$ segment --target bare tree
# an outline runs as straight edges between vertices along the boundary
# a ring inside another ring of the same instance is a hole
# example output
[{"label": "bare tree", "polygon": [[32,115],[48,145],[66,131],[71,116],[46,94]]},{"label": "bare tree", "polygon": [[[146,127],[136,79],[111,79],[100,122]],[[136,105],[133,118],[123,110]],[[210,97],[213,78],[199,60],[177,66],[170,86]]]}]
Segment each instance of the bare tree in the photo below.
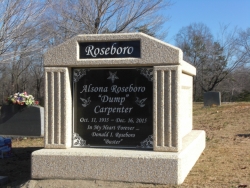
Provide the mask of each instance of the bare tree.
[{"label": "bare tree", "polygon": [[48,6],[48,2],[44,1],[34,0],[0,0],[0,83],[1,81],[0,88],[1,91],[0,96],[2,102],[6,97],[14,92],[19,92],[27,90],[33,91],[32,90],[29,85],[29,80],[33,78],[30,77],[29,67],[33,60],[33,56],[37,54],[43,53],[46,42],[51,36],[45,36],[43,30],[43,25],[47,23],[41,20],[43,15],[45,11]]},{"label": "bare tree", "polygon": [[205,25],[201,23],[193,23],[186,27],[181,28],[181,29],[177,34],[175,39],[176,43],[176,45],[182,49],[183,50],[184,60],[190,63],[196,67],[197,71],[197,75],[194,79],[194,85],[193,83],[194,88],[193,95],[194,100],[201,100],[201,98],[203,91],[200,85],[204,83],[203,79],[205,75],[203,73],[208,61],[208,56],[210,48],[213,46],[213,37],[211,33],[209,28]]},{"label": "bare tree", "polygon": [[227,92],[226,96],[227,95],[230,101],[236,100],[238,96],[241,92],[246,91],[250,92],[249,77],[249,66],[246,64],[250,63],[250,30],[249,28],[244,31],[240,30],[236,27],[231,31],[229,25],[221,25],[221,31],[218,40],[223,49],[223,54],[227,63],[225,69],[226,70],[222,81],[217,88],[222,91]]},{"label": "bare tree", "polygon": [[41,102],[41,101],[43,97],[43,93],[42,91],[44,79],[43,59],[43,57],[38,55],[38,56],[34,58],[32,63],[29,69],[31,74],[30,75],[32,78],[32,82],[30,84],[35,92],[35,98]]},{"label": "bare tree", "polygon": [[163,11],[171,5],[169,0],[122,0],[63,0],[59,1],[53,1],[53,8],[49,15],[53,15],[53,21],[50,28],[57,26],[56,31],[53,33],[57,35],[59,41],[63,41],[66,39],[78,34],[92,34],[109,33],[132,32],[136,32],[140,28],[145,27],[152,32],[156,33],[156,36],[160,37],[163,32],[160,28],[167,18],[162,15],[159,10]]},{"label": "bare tree", "polygon": [[199,100],[203,97],[203,92],[211,91],[215,89],[218,84],[224,80],[232,71],[241,66],[245,64],[248,60],[246,51],[242,44],[239,41],[237,33],[237,30],[229,32],[227,28],[225,27],[219,40],[215,40],[210,32],[208,27],[201,23],[197,24],[195,23],[183,28],[182,28],[176,36],[176,41],[177,45],[183,50],[184,55],[184,59],[194,65],[197,69],[197,75],[194,81],[194,100]]},{"label": "bare tree", "polygon": [[10,62],[15,55],[20,55],[20,53],[36,51],[36,50],[40,49],[40,46],[34,43],[31,45],[26,45],[28,46],[23,45],[23,48],[19,49],[15,48],[16,45],[20,46],[24,43],[26,43],[26,37],[30,38],[30,33],[42,23],[38,21],[40,17],[46,8],[46,5],[37,0],[0,0],[0,63]]},{"label": "bare tree", "polygon": [[247,28],[246,31],[239,31],[238,33],[238,37],[236,42],[238,49],[241,53],[245,54],[246,59],[248,60],[247,63],[250,63],[250,28]]},{"label": "bare tree", "polygon": [[249,62],[249,56],[248,58],[249,52],[246,48],[247,48],[247,42],[249,48],[249,41],[250,36],[248,36],[248,41],[246,40],[247,38],[246,32],[242,32],[236,27],[232,30],[230,29],[230,25],[221,25],[221,29],[220,34],[217,40],[220,44],[222,47],[224,51],[224,55],[226,59],[228,72],[232,72],[235,69],[242,66],[248,62]]},{"label": "bare tree", "polygon": [[246,91],[250,92],[250,68],[246,66],[243,66],[236,69],[225,79],[217,86],[217,88],[220,92],[221,91],[222,100],[225,101],[235,101],[237,100],[239,95],[245,91]]}]

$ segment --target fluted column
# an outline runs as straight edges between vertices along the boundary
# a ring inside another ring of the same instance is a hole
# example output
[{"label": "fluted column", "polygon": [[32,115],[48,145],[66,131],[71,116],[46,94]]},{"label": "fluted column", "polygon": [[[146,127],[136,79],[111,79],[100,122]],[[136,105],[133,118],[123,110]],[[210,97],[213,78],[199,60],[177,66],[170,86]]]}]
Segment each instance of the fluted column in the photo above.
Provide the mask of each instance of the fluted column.
[{"label": "fluted column", "polygon": [[154,119],[153,131],[154,137],[154,151],[179,151],[181,148],[181,139],[179,127],[180,122],[179,121],[179,116],[180,108],[179,110],[180,94],[180,81],[181,69],[179,65],[174,66],[155,66],[154,69],[154,100],[154,109],[153,113]]},{"label": "fluted column", "polygon": [[72,137],[72,103],[69,71],[68,68],[62,67],[46,67],[45,70],[45,148],[67,148],[71,147]]}]

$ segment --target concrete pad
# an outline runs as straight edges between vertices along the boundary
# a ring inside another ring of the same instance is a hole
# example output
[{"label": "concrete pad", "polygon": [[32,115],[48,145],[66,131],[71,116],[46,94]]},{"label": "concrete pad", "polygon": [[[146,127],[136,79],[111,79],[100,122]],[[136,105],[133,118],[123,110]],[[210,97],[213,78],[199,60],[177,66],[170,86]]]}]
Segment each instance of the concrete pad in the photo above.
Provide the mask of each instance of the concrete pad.
[{"label": "concrete pad", "polygon": [[90,179],[114,181],[136,182],[164,184],[181,184],[198,159],[205,147],[205,132],[193,130],[182,139],[182,150],[178,152],[166,152],[144,151],[133,150],[111,149],[83,148],[57,149],[44,149],[36,151],[32,153],[32,160],[31,175],[33,179]]},{"label": "concrete pad", "polygon": [[8,177],[6,176],[0,176],[0,185],[3,185],[7,183],[8,181]]}]

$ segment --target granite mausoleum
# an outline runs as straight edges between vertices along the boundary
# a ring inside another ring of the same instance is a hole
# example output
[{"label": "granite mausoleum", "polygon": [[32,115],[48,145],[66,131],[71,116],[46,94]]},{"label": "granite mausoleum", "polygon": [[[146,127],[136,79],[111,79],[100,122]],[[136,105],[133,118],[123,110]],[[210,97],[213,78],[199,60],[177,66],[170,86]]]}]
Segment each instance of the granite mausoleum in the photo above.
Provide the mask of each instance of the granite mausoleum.
[{"label": "granite mausoleum", "polygon": [[205,148],[205,132],[201,130],[193,130],[192,123],[192,95],[193,77],[196,73],[196,69],[183,60],[182,50],[142,33],[122,34],[79,35],[48,51],[45,56],[45,148],[32,153],[32,179],[92,179],[114,181],[137,182],[167,184],[181,184]]}]

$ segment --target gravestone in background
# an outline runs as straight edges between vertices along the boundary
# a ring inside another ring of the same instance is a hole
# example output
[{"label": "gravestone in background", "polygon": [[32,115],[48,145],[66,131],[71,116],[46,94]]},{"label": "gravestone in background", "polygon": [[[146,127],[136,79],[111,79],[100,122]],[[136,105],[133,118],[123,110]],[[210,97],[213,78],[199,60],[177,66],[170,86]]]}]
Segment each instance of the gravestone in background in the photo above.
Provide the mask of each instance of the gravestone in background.
[{"label": "gravestone in background", "polygon": [[4,105],[6,104],[2,105],[0,112],[0,124],[5,122],[14,116],[16,113],[24,108],[24,106],[18,105]]},{"label": "gravestone in background", "polygon": [[204,93],[204,106],[211,106],[215,105],[216,106],[220,106],[221,104],[221,96],[220,92],[212,91]]},{"label": "gravestone in background", "polygon": [[43,107],[35,106],[30,106],[8,105],[3,105],[1,109],[0,124],[0,135],[8,135],[29,136],[44,136],[44,109]]}]

